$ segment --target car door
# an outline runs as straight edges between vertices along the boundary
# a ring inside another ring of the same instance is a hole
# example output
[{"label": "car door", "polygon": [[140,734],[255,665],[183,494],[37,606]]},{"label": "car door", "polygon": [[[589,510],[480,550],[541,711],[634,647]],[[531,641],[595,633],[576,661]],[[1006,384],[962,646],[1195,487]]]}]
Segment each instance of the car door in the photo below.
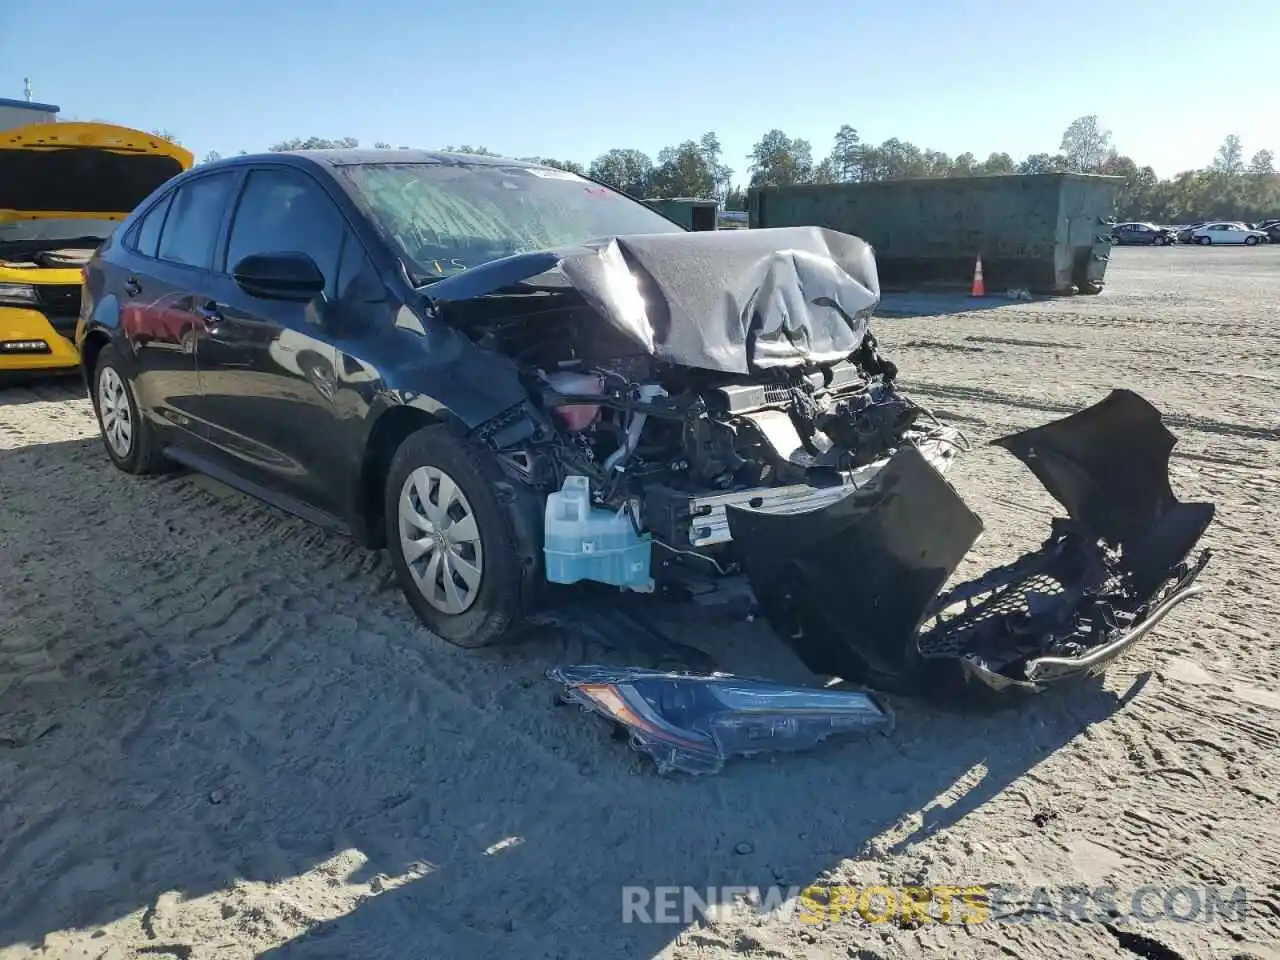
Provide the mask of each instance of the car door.
[{"label": "car door", "polygon": [[151,412],[162,427],[175,428],[202,437],[205,432],[198,411],[200,392],[194,352],[195,334],[207,320],[197,310],[212,279],[211,266],[238,173],[232,169],[186,180],[151,207],[123,243],[128,254],[115,281],[121,300],[121,325],[135,356],[135,394],[143,408]]},{"label": "car door", "polygon": [[[209,300],[200,306],[210,318],[198,335],[196,350],[202,418],[208,423],[210,443],[224,464],[244,479],[335,515],[342,511],[337,487],[326,464],[332,463],[336,350],[330,323],[339,263],[348,226],[334,200],[313,177],[288,165],[250,167],[241,186],[219,262],[217,284]],[[308,302],[263,299],[250,294],[233,280],[235,265],[248,256],[292,251],[308,253],[326,277],[326,293]]]}]

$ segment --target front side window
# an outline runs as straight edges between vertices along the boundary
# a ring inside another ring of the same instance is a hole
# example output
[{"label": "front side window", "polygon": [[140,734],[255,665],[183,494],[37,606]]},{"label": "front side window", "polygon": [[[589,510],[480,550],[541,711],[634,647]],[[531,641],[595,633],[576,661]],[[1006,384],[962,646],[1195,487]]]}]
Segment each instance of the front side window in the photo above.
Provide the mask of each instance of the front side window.
[{"label": "front side window", "polygon": [[324,275],[330,290],[334,287],[346,224],[344,219],[331,198],[309,177],[296,171],[283,169],[255,170],[249,174],[236,211],[228,243],[225,268],[230,271],[244,258],[250,255],[289,252],[304,252],[311,256]]},{"label": "front side window", "polygon": [[445,161],[361,164],[344,167],[340,170],[421,283],[507,256],[550,248],[567,247],[617,235],[685,232],[681,228],[638,201],[571,173],[517,163],[503,164]]},{"label": "front side window", "polygon": [[159,240],[158,253],[159,259],[205,269],[211,265],[213,253],[229,201],[234,176],[231,172],[206,176],[185,183],[176,191]]}]

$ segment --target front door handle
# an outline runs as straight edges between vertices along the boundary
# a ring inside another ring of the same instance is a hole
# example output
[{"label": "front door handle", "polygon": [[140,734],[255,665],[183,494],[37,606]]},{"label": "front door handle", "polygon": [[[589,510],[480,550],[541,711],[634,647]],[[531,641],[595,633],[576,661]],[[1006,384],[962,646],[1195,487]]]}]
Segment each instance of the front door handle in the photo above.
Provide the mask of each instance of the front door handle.
[{"label": "front door handle", "polygon": [[126,279],[123,286],[125,292],[130,296],[136,296],[141,293],[142,287],[138,279],[131,276]]}]

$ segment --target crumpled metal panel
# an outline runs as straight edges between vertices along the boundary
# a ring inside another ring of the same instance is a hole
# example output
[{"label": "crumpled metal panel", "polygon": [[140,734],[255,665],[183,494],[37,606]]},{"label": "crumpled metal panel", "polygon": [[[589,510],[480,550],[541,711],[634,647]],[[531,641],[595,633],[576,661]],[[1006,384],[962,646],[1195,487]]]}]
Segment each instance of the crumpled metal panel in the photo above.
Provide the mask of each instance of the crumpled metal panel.
[{"label": "crumpled metal panel", "polygon": [[627,732],[633,748],[650,756],[661,773],[705,774],[720,771],[728,757],[807,749],[834,735],[891,730],[894,721],[889,710],[863,691],[805,687],[722,674],[697,674],[592,665],[551,667],[545,675],[562,686],[561,699],[609,719]]},{"label": "crumpled metal panel", "polygon": [[609,323],[653,357],[677,365],[736,374],[813,362],[822,363],[841,361],[861,346],[880,295],[875,258],[869,245],[855,237],[813,226],[766,230],[683,233],[612,237],[578,248],[522,254],[488,263],[432,284],[425,293],[440,305],[514,288],[572,287]]}]

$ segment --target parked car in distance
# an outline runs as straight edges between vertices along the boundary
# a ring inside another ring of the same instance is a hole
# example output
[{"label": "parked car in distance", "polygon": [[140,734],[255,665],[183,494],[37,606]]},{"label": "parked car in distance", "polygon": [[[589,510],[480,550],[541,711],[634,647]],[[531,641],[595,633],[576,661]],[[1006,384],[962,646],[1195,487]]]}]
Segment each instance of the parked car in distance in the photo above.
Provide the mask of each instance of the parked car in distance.
[{"label": "parked car in distance", "polygon": [[1119,245],[1169,245],[1176,242],[1176,232],[1172,229],[1145,222],[1129,222],[1116,225],[1112,231],[1112,241]]},{"label": "parked car in distance", "polygon": [[1178,242],[1187,244],[1195,242],[1194,234],[1195,230],[1205,225],[1206,221],[1202,221],[1178,227],[1176,231],[1176,238]]},{"label": "parked car in distance", "polygon": [[1269,239],[1263,231],[1253,230],[1238,222],[1212,222],[1197,228],[1192,233],[1193,241],[1202,245],[1225,244],[1234,244],[1257,245]]}]

